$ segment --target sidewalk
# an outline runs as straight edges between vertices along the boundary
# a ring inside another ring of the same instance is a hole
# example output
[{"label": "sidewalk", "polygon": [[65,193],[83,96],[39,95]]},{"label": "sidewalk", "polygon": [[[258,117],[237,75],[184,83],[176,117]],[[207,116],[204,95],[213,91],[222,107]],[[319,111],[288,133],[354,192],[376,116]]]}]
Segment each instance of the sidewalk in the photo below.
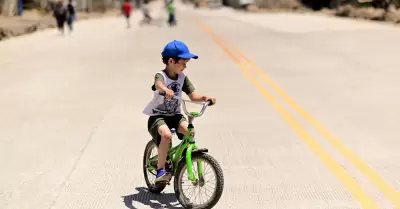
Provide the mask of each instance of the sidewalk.
[{"label": "sidewalk", "polygon": [[[5,17],[0,17],[0,41],[8,38],[22,35],[32,33],[37,31],[56,27],[56,20],[52,17],[51,13],[44,15],[39,14],[39,12],[35,11],[25,11],[23,16]],[[86,19],[103,17],[108,16],[114,16],[119,15],[119,10],[109,10],[108,12],[104,13],[93,12],[91,13],[78,12],[77,15],[76,21],[86,20]]]}]

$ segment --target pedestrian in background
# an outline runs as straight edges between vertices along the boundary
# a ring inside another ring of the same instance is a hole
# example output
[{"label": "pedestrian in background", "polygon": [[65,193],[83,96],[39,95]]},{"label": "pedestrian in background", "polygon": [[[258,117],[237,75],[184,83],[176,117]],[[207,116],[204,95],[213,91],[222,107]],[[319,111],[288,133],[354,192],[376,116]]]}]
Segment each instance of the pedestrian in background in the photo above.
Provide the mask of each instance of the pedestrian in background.
[{"label": "pedestrian in background", "polygon": [[149,0],[143,0],[142,8],[143,18],[144,16],[143,22],[149,24],[152,20],[152,18],[150,14],[149,5]]},{"label": "pedestrian in background", "polygon": [[71,34],[73,30],[73,25],[76,15],[75,5],[73,1],[71,0],[69,0],[67,7],[68,17],[67,22],[69,29],[69,33]]},{"label": "pedestrian in background", "polygon": [[58,29],[62,36],[64,33],[64,23],[66,22],[67,16],[67,10],[62,1],[63,0],[58,0],[56,5],[55,6],[53,16],[55,17],[57,24]]},{"label": "pedestrian in background", "polygon": [[132,3],[131,5],[130,0],[125,0],[125,1],[122,7],[122,10],[126,19],[127,23],[127,28],[130,28],[131,24],[130,23],[130,17],[132,10]]},{"label": "pedestrian in background", "polygon": [[176,24],[175,9],[174,4],[174,0],[167,0],[167,3],[168,17],[169,15],[168,20],[168,24],[171,26],[175,26]]}]

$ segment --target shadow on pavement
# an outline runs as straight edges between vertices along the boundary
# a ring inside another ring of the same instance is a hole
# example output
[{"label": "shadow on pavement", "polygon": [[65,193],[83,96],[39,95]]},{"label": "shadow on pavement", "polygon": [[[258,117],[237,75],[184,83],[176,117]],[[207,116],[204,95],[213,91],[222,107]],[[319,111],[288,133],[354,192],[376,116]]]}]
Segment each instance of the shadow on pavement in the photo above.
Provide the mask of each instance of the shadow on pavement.
[{"label": "shadow on pavement", "polygon": [[163,18],[155,18],[153,19],[149,22],[146,21],[142,19],[139,23],[140,26],[154,26],[161,27],[165,25],[166,25],[166,20]]},{"label": "shadow on pavement", "polygon": [[154,194],[147,190],[147,188],[141,187],[136,187],[138,188],[134,188],[139,192],[136,194],[125,196],[123,196],[123,200],[125,204],[126,207],[132,209],[138,209],[132,205],[134,202],[138,202],[148,206],[152,208],[158,209],[161,208],[182,208],[176,198],[174,193],[168,193]]}]

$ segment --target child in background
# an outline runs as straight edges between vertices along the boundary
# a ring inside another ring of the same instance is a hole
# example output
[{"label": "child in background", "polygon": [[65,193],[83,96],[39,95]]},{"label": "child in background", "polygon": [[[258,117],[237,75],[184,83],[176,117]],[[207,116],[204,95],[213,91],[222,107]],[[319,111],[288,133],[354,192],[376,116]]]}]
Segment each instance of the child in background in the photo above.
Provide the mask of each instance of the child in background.
[{"label": "child in background", "polygon": [[150,23],[152,19],[151,15],[150,14],[149,7],[148,3],[149,5],[149,0],[143,0],[142,8],[142,12],[144,17],[143,22],[146,23]]},{"label": "child in background", "polygon": [[175,9],[173,4],[174,2],[174,0],[167,0],[167,8],[169,17],[168,20],[168,24],[171,26],[177,25],[176,24]]},{"label": "child in background", "polygon": [[130,2],[128,1],[130,0],[125,0],[125,1],[122,7],[123,12],[127,22],[127,28],[130,28],[131,24],[130,23],[130,17],[132,10],[132,6]]}]

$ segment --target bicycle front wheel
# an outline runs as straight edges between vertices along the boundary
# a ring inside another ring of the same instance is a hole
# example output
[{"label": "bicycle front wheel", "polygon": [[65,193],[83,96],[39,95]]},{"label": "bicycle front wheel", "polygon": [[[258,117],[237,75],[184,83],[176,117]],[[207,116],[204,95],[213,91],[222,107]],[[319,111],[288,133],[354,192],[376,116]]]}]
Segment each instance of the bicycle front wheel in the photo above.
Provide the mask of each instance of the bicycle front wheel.
[{"label": "bicycle front wheel", "polygon": [[174,188],[177,199],[184,208],[205,209],[214,207],[218,202],[222,194],[224,186],[224,178],[222,170],[217,161],[211,156],[205,153],[196,153],[192,155],[192,169],[197,180],[193,182],[189,179],[189,175],[187,171],[187,166],[186,159],[182,159],[177,168],[174,179]]}]

